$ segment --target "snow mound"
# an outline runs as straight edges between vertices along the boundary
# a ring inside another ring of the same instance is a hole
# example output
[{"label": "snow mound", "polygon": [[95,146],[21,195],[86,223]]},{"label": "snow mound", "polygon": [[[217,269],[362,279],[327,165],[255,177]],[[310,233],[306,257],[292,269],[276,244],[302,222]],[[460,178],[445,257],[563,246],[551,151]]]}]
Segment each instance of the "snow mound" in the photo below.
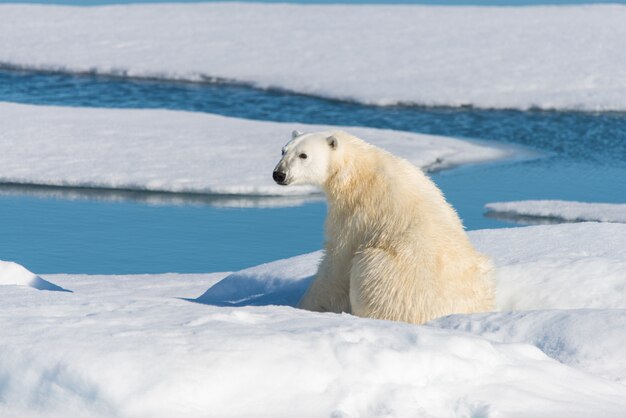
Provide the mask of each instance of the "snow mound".
[{"label": "snow mound", "polygon": [[589,221],[626,223],[626,204],[592,203],[555,200],[528,200],[526,201],[498,202],[490,203],[485,206],[488,211],[487,216],[517,221],[521,223],[535,223],[578,222]]},{"label": "snow mound", "polygon": [[[471,231],[469,235],[473,243],[483,252],[492,257],[496,266],[497,300],[499,310],[563,309],[588,308],[617,308],[626,309],[626,225],[585,223],[521,228]],[[220,306],[265,305],[282,305],[297,306],[317,268],[322,252],[314,253],[279,261],[233,273],[205,292],[197,301]]]},{"label": "snow mound", "polygon": [[466,315],[455,315],[438,319],[428,325],[471,333],[496,342],[521,342],[533,344],[549,356],[563,363],[626,385],[626,356],[619,354],[626,345],[626,309],[583,309],[581,310],[547,310]]},{"label": "snow mound", "polygon": [[474,231],[470,233],[470,237],[479,250],[491,256],[496,264],[497,295],[498,309],[504,310],[603,308],[626,309],[626,224],[577,223],[546,226]]},{"label": "snow mound", "polygon": [[70,7],[31,5],[0,5],[0,60],[6,67],[207,82],[236,82],[263,88],[278,88],[306,94],[383,105],[406,103],[433,106],[472,106],[490,108],[610,110],[626,110],[626,57],[622,40],[626,38],[626,7],[622,5],[590,5],[523,7],[445,7],[397,5],[186,4],[170,5],[128,5],[109,7]]},{"label": "snow mound", "polygon": [[217,306],[250,306],[279,305],[296,306],[312,280],[323,252],[318,251],[311,253],[260,265],[231,274],[210,288],[194,301]]},{"label": "snow mound", "polygon": [[14,285],[31,287],[39,290],[62,291],[69,291],[65,289],[41,278],[17,263],[0,260],[0,285]]},{"label": "snow mound", "polygon": [[[523,343],[533,345],[550,357],[564,364],[621,384],[626,383],[626,362],[623,352],[626,336],[623,331],[626,324],[626,225],[614,224],[581,223],[547,226],[475,231],[469,232],[470,238],[479,249],[492,257],[497,267],[497,292],[498,312],[472,315],[453,315],[431,321],[428,326],[474,334],[496,343]],[[197,301],[222,306],[234,300],[237,305],[296,305],[315,272],[322,252],[318,252],[267,264],[231,274],[204,293]]]},{"label": "snow mound", "polygon": [[[160,110],[103,109],[36,106],[0,103],[0,182],[5,183],[74,187],[238,195],[305,195],[319,192],[313,187],[282,187],[275,184],[270,176],[280,157],[280,149],[290,139],[293,128],[308,132],[330,128],[326,126],[253,121],[207,114]],[[429,168],[443,168],[461,164],[492,160],[509,156],[512,151],[484,146],[450,138],[395,131],[350,127],[345,129],[422,167]]]},{"label": "snow mound", "polygon": [[[49,276],[56,282],[76,290],[71,298],[56,298],[53,292],[31,292],[21,286],[8,286],[0,294],[0,342],[0,370],[0,416],[39,417],[203,417],[208,412],[219,417],[292,417],[297,410],[300,417],[373,417],[500,417],[622,417],[626,406],[626,370],[624,357],[626,306],[626,224],[582,223],[470,232],[473,243],[493,257],[498,267],[499,308],[536,309],[531,311],[448,316],[422,326],[360,318],[345,314],[313,313],[278,304],[294,305],[315,271],[320,252],[270,263],[232,274],[115,276]],[[593,260],[593,270],[579,267],[587,260]],[[208,288],[205,294],[190,304],[188,299]],[[40,315],[39,308],[43,303],[52,315]],[[547,294],[559,292],[557,300]],[[566,305],[585,309],[562,309]]]},{"label": "snow mound", "polygon": [[[3,296],[3,309],[0,315],[0,341],[12,341],[0,355],[2,415],[26,417],[52,416],[127,417],[203,417],[208,412],[219,417],[292,417],[296,410],[301,417],[337,416],[400,417],[429,416],[583,417],[592,416],[619,417],[626,406],[626,387],[558,363],[530,345],[493,343],[484,338],[449,330],[357,318],[349,315],[317,314],[284,307],[217,307],[197,304],[166,296],[162,289],[150,290],[150,285],[159,288],[168,282],[165,277],[91,278],[87,276],[59,279],[80,289],[71,300],[50,299],[46,301],[54,316],[32,315],[33,304],[25,304],[22,292]],[[179,276],[168,279],[170,295],[187,294],[186,286],[197,287],[192,280],[179,284]]]}]

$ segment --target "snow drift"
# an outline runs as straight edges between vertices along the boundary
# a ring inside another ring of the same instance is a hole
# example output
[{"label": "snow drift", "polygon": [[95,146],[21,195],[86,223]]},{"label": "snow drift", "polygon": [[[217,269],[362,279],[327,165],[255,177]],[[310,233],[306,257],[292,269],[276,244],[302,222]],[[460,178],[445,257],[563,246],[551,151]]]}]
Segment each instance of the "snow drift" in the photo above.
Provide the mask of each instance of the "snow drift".
[{"label": "snow drift", "polygon": [[604,378],[626,384],[626,357],[618,355],[626,343],[626,309],[577,309],[563,310],[545,309],[530,311],[502,312],[467,316],[454,315],[433,321],[428,325],[466,332],[484,337],[492,341],[529,343],[537,347],[549,356],[565,364],[600,376]]},{"label": "snow drift", "polygon": [[4,261],[0,261],[0,285],[16,285],[29,287],[40,290],[63,291],[67,291],[67,290],[48,281],[41,278],[17,263]]}]

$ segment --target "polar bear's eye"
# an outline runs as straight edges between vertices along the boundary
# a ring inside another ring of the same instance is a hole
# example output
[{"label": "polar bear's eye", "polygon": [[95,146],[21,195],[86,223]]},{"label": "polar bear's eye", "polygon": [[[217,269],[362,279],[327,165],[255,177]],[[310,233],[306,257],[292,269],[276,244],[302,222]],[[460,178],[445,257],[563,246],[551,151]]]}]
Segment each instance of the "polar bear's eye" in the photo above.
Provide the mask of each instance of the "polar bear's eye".
[{"label": "polar bear's eye", "polygon": [[304,153],[300,153],[302,154],[299,154],[299,158],[304,159],[308,158],[306,157],[308,156]]},{"label": "polar bear's eye", "polygon": [[285,153],[285,150],[283,149],[282,148],[281,153],[284,157]]}]

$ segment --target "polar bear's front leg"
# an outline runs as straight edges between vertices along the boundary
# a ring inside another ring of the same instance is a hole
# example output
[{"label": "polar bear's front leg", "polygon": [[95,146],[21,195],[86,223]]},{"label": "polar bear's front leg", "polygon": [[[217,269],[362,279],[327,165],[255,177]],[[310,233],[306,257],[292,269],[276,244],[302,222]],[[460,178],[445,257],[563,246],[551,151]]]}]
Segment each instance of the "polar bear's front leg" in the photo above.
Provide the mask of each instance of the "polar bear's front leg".
[{"label": "polar bear's front leg", "polygon": [[380,282],[380,277],[389,277],[383,271],[383,264],[389,264],[388,258],[384,251],[371,248],[359,252],[353,256],[350,273],[350,283],[349,296],[353,314],[362,317],[371,317],[381,319],[385,319],[383,313],[384,307],[387,303],[384,289],[379,286]]},{"label": "polar bear's front leg", "polygon": [[327,257],[324,257],[319,267],[318,271],[314,280],[298,305],[299,308],[319,312],[333,312],[338,313],[345,312],[350,313],[351,310],[348,292],[349,290],[349,278],[347,273],[342,274],[332,267]]},{"label": "polar bear's front leg", "polygon": [[377,248],[369,248],[359,252],[353,257],[350,275],[350,300],[353,314],[358,316],[379,319],[401,321],[417,324],[422,324],[431,319],[451,313],[448,299],[443,298],[438,295],[438,289],[433,284],[427,263],[422,261],[408,262],[399,255]]},{"label": "polar bear's front leg", "polygon": [[412,305],[418,301],[414,299],[410,288],[407,284],[401,282],[403,277],[407,277],[407,273],[403,271],[402,263],[392,254],[384,250],[376,248],[368,248],[359,252],[353,257],[350,275],[350,285],[349,296],[353,314],[358,316],[378,319],[395,320],[417,323],[421,323],[424,319],[415,317],[410,314],[416,311]]}]

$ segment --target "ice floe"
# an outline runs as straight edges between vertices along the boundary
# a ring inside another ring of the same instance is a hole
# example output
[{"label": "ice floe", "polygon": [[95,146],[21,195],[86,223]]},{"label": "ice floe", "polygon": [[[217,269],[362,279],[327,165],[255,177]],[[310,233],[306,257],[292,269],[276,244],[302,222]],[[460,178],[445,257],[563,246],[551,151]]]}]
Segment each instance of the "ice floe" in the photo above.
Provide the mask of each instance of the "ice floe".
[{"label": "ice floe", "polygon": [[[77,188],[93,188],[232,195],[303,195],[319,193],[314,187],[284,187],[276,185],[272,179],[272,170],[280,158],[281,148],[289,139],[293,129],[309,132],[330,128],[326,126],[255,121],[208,114],[162,110],[106,109],[39,106],[0,103],[0,183],[57,186]],[[503,158],[514,153],[510,149],[481,145],[452,138],[369,128],[345,127],[350,132],[409,160],[420,167],[436,169]],[[256,202],[252,201],[244,204],[280,205],[280,201]],[[216,204],[230,205],[223,200]]]},{"label": "ice floe", "polygon": [[528,223],[532,224],[543,223],[576,222],[590,221],[626,223],[626,204],[581,202],[556,200],[528,200],[524,201],[496,202],[485,205],[487,216],[499,219],[510,220],[520,223]]},{"label": "ice floe", "polygon": [[590,5],[519,7],[449,7],[402,5],[219,4],[127,5],[100,7],[78,7],[31,5],[0,5],[0,61],[4,67],[177,80],[244,83],[263,88],[278,88],[312,95],[384,105],[404,103],[432,106],[472,106],[490,108],[609,110],[626,110],[626,53],[622,43],[626,36],[626,5]]}]

